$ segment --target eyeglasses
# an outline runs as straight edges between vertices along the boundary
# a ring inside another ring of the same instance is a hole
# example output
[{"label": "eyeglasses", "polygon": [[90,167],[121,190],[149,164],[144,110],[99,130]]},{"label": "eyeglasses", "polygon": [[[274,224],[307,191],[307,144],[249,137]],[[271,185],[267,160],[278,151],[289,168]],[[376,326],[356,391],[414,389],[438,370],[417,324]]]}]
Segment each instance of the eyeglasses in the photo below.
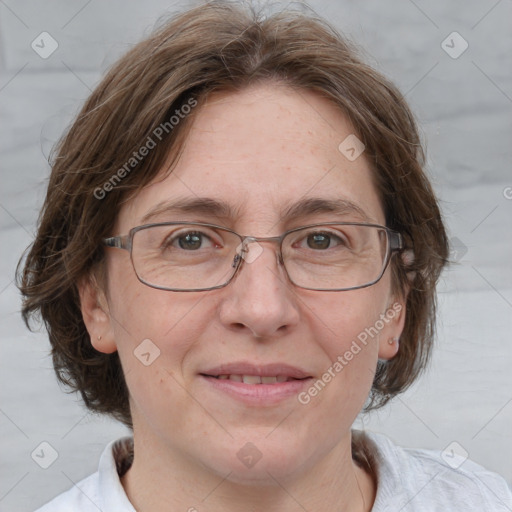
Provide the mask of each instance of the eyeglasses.
[{"label": "eyeglasses", "polygon": [[311,290],[326,291],[343,291],[368,287],[378,282],[384,274],[393,252],[403,248],[403,240],[399,233],[383,226],[363,223],[325,223],[308,225],[289,230],[279,236],[270,237],[243,236],[227,228],[207,223],[177,222],[164,222],[144,225],[132,228],[127,235],[111,237],[103,239],[104,246],[129,250],[136,275],[141,282],[153,288],[172,291],[204,291],[225,287],[241,269],[243,262],[252,263],[264,250],[258,242],[273,242],[278,244],[278,261],[283,266],[290,281],[298,287]]}]

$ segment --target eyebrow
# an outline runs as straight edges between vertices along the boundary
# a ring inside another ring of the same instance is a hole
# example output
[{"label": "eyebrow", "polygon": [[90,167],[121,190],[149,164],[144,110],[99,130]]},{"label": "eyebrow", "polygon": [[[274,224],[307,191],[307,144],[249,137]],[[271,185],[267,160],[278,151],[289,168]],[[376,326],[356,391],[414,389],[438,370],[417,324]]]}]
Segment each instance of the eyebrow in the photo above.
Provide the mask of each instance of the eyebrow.
[{"label": "eyebrow", "polygon": [[316,214],[329,213],[340,216],[355,215],[365,222],[373,222],[363,208],[349,200],[338,198],[334,199],[324,198],[316,198],[306,198],[291,205],[283,211],[282,216],[285,219],[300,218]]},{"label": "eyebrow", "polygon": [[154,219],[165,215],[182,214],[191,214],[189,213],[200,214],[221,218],[235,218],[239,212],[239,208],[234,208],[226,202],[206,197],[198,197],[188,198],[184,197],[169,201],[164,201],[158,204],[142,217],[142,223],[146,223]]},{"label": "eyebrow", "polygon": [[[234,207],[224,201],[206,197],[195,197],[191,198],[180,198],[159,203],[142,217],[141,221],[144,225],[158,217],[180,214],[196,214],[223,219],[235,219],[239,217],[243,205]],[[313,197],[303,199],[284,208],[281,212],[280,218],[285,221],[306,217],[311,215],[327,213],[339,216],[355,215],[364,222],[374,222],[362,208],[349,200],[338,198],[334,199],[328,198],[317,198]]]}]

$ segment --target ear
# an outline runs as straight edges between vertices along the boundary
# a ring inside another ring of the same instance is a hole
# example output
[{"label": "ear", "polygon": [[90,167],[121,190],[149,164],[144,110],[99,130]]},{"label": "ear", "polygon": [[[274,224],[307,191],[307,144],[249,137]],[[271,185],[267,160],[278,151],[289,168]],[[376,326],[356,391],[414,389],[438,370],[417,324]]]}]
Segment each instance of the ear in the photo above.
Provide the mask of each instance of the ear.
[{"label": "ear", "polygon": [[399,298],[392,297],[385,312],[381,317],[386,322],[386,326],[381,333],[379,339],[379,348],[378,357],[382,360],[389,360],[396,356],[399,350],[400,338],[404,328],[406,315],[406,299],[407,295]]},{"label": "ear", "polygon": [[91,275],[82,279],[78,286],[81,308],[83,319],[90,337],[92,346],[98,351],[107,354],[115,352],[117,348],[113,331],[111,319],[105,294],[102,289],[98,286],[96,278]]}]

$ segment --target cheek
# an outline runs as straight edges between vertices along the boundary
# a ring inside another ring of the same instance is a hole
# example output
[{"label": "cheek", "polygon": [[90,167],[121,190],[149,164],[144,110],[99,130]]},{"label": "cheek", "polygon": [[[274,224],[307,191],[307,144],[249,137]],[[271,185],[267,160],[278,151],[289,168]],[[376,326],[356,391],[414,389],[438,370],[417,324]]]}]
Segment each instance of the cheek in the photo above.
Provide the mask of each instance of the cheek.
[{"label": "cheek", "polygon": [[[318,343],[322,345],[325,351],[333,360],[352,346],[352,342],[357,342],[363,346],[376,346],[380,333],[380,328],[376,334],[372,329],[379,320],[379,315],[386,310],[387,301],[384,294],[377,293],[375,285],[374,287],[346,292],[342,292],[338,295],[330,298],[325,296],[315,301],[315,305],[311,307],[310,321],[315,324],[314,330],[318,335]],[[369,331],[373,333],[366,340],[365,336]]]},{"label": "cheek", "polygon": [[119,352],[124,353],[128,350],[137,350],[140,343],[149,340],[160,350],[162,356],[173,360],[173,366],[183,358],[179,355],[191,348],[204,330],[209,317],[197,298],[189,297],[176,297],[170,292],[148,288],[134,293],[127,292],[124,299],[117,306],[114,311],[116,327],[115,334]]},{"label": "cheek", "polygon": [[378,358],[378,336],[365,337],[367,326],[372,326],[379,317],[380,305],[373,295],[360,290],[354,290],[335,300],[317,301],[318,310],[313,310],[310,319],[311,330],[314,334],[317,346],[323,353],[324,366],[322,374],[303,392],[298,396],[298,400],[304,407],[304,413],[308,413],[323,425],[325,439],[336,439],[340,431],[348,430],[365,404],[372,386]]},{"label": "cheek", "polygon": [[[202,333],[207,332],[207,325],[212,315],[203,297],[196,294],[175,293],[153,289],[137,281],[126,279],[111,295],[114,332],[119,354],[130,395],[132,415],[139,420],[139,424],[152,423],[157,430],[163,425],[171,425],[174,430],[186,431],[190,427],[187,425],[188,415],[184,413],[195,407],[195,403],[186,392],[190,372],[187,365],[198,349]],[[182,416],[171,413],[176,410],[185,411]]]},{"label": "cheek", "polygon": [[356,410],[364,403],[372,384],[378,359],[380,337],[385,336],[386,324],[379,320],[388,307],[389,288],[384,280],[382,285],[378,284],[368,288],[337,294],[331,297],[325,296],[317,297],[310,305],[309,324],[317,344],[324,354],[325,368],[318,387],[323,389],[329,388],[329,392],[325,394],[325,399],[334,401],[337,408],[352,407]]},{"label": "cheek", "polygon": [[[184,293],[164,291],[149,287],[138,280],[128,260],[112,266],[109,270],[109,308],[117,347],[125,370],[132,368],[138,371],[141,355],[150,352],[150,360],[156,357],[174,372],[178,371],[185,356],[199,338],[211,316],[206,309],[205,297],[196,293]],[[149,359],[145,355],[143,359]]]}]

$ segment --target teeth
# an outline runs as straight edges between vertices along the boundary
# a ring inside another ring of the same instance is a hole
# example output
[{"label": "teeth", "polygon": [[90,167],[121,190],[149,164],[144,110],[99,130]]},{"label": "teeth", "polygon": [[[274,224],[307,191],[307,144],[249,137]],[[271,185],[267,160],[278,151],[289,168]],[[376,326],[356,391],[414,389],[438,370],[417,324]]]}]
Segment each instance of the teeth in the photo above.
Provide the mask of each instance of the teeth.
[{"label": "teeth", "polygon": [[293,378],[282,375],[274,376],[266,376],[262,377],[253,375],[235,375],[231,374],[229,375],[225,374],[223,375],[218,375],[217,379],[226,380],[230,380],[238,382],[242,382],[248,384],[272,384],[294,380]]},{"label": "teeth", "polygon": [[258,376],[244,375],[242,377],[244,383],[249,384],[260,384],[263,382],[262,381],[261,377]]}]

